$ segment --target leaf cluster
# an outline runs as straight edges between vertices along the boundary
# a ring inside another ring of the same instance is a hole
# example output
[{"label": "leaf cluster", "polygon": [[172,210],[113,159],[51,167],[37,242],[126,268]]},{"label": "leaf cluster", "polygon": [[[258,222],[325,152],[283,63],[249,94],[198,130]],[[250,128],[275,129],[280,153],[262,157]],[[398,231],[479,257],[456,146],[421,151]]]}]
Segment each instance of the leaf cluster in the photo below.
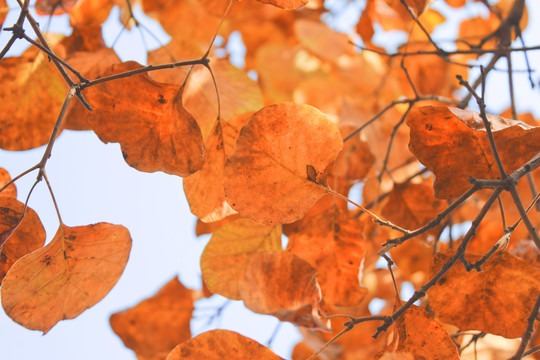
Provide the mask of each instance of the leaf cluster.
[{"label": "leaf cluster", "polygon": [[[92,130],[103,143],[119,143],[125,163],[140,172],[161,172],[183,178],[183,189],[192,213],[198,217],[197,235],[212,234],[199,261],[204,288],[191,291],[174,278],[153,296],[110,317],[111,328],[140,359],[222,359],[279,359],[270,348],[235,332],[216,329],[192,337],[190,326],[196,301],[216,295],[243,302],[246,308],[296,325],[305,339],[294,348],[292,359],[471,359],[481,347],[486,359],[520,359],[539,351],[540,251],[538,192],[540,157],[540,129],[533,116],[518,113],[515,84],[514,52],[526,57],[540,45],[526,46],[521,35],[528,23],[525,0],[476,1],[366,0],[350,36],[330,28],[340,14],[319,0],[166,0],[38,0],[34,3],[18,0],[18,21],[3,27],[12,36],[0,53],[0,97],[4,106],[0,115],[0,149],[21,152],[45,146],[41,160],[13,178],[0,168],[0,292],[3,311],[19,325],[46,333],[61,320],[73,319],[100,301],[115,286],[128,261],[133,239],[125,226],[107,223],[66,226],[46,171],[58,136],[65,130]],[[116,5],[124,28],[149,32],[133,10],[137,5],[172,37],[170,43],[148,52],[148,65],[123,60],[104,43],[101,27]],[[27,205],[35,187],[46,184],[61,225],[48,243],[39,215]],[[486,92],[492,72],[500,72],[505,62],[510,108],[504,114],[487,114]],[[58,38],[37,23],[38,16],[68,16],[73,34]],[[226,49],[239,33],[246,49],[244,68],[234,66]],[[453,18],[460,19],[456,37],[442,41],[435,33]],[[18,201],[16,181],[35,172],[34,187]],[[376,39],[398,32],[404,40],[393,50]],[[7,57],[13,44],[22,40],[31,45],[22,55]],[[491,345],[496,336],[510,339],[503,349]],[[0,22],[10,8],[0,0]],[[401,289],[411,284],[416,291],[403,297]],[[526,72],[533,87],[533,71],[527,62]],[[480,8],[487,16],[470,15]]]}]

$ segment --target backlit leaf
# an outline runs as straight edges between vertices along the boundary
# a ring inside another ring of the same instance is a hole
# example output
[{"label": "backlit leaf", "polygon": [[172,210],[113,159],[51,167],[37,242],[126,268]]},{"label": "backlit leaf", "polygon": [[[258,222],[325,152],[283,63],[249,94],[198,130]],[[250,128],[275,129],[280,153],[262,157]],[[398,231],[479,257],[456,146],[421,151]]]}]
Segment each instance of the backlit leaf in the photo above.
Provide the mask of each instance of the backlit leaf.
[{"label": "backlit leaf", "polygon": [[362,222],[357,218],[353,218],[337,208],[332,206],[326,211],[318,216],[312,217],[308,222],[304,223],[301,230],[290,235],[287,250],[306,260],[317,269],[317,276],[325,302],[329,305],[345,307],[350,307],[358,305],[366,294],[366,289],[360,286],[361,266],[365,254]]},{"label": "backlit leaf", "polygon": [[259,1],[266,4],[270,4],[283,9],[292,10],[299,8],[307,4],[307,0],[257,0]]},{"label": "backlit leaf", "polygon": [[213,330],[201,334],[179,345],[168,355],[167,360],[178,360],[182,359],[203,360],[219,360],[233,357],[236,360],[250,360],[254,359],[267,360],[277,360],[281,359],[268,348],[251,339],[232,331],[226,330]]},{"label": "backlit leaf", "polygon": [[24,204],[15,199],[14,197],[0,196],[0,282],[1,284],[6,274],[16,260],[33,251],[40,248],[44,245],[46,236],[44,228],[36,212],[30,208],[27,208],[23,219]]},{"label": "backlit leaf", "polygon": [[[160,171],[181,176],[186,176],[200,169],[203,163],[204,151],[201,132],[194,118],[182,106],[182,90],[177,86],[155,82],[145,73],[117,81],[111,81],[87,89],[84,94],[95,110],[89,113],[89,124],[103,142],[120,142],[124,158],[129,165],[141,171],[150,172]],[[113,65],[104,76],[140,68],[141,66],[133,61],[121,64]]]},{"label": "backlit leaf", "polygon": [[396,324],[399,337],[397,352],[404,353],[409,353],[414,355],[414,359],[451,360],[459,360],[457,347],[443,327],[425,310],[419,307],[413,305],[397,320]]},{"label": "backlit leaf", "polygon": [[[257,111],[264,106],[262,94],[257,83],[248,77],[244,70],[239,69],[233,65],[227,60],[223,59],[211,59],[211,66],[220,96],[220,113],[221,119],[229,120],[234,116],[250,112],[251,113]],[[218,115],[218,105],[214,83],[208,69],[201,67],[197,67],[192,73],[186,86],[184,93],[184,104],[186,109],[196,118],[205,138],[208,136]]]},{"label": "backlit leaf", "polygon": [[204,281],[211,292],[236,300],[241,299],[238,282],[250,260],[258,251],[271,250],[281,250],[281,227],[272,227],[258,224],[248,219],[239,219],[217,230],[214,234],[205,248],[201,257],[201,268]]},{"label": "backlit leaf", "polygon": [[60,320],[75,318],[85,310],[97,303],[109,292],[119,279],[127,262],[131,246],[131,240],[128,230],[121,226],[104,223],[70,228],[62,224],[52,241],[44,247],[21,258],[12,267],[4,279],[1,289],[2,305],[7,315],[21,325],[29,329],[40,330],[46,333]]},{"label": "backlit leaf", "polygon": [[184,287],[176,277],[164,286],[153,296],[128,309],[111,315],[110,320],[112,329],[122,340],[126,346],[134,351],[138,357],[143,357],[147,359],[165,359],[171,350],[178,344],[191,339],[190,322],[194,308],[193,302],[195,298],[194,292]]},{"label": "backlit leaf", "polygon": [[[453,266],[451,270],[433,287],[428,291],[429,305],[439,320],[456,326],[462,330],[478,330],[510,338],[516,338],[522,336],[527,324],[527,318],[540,291],[540,270],[507,253],[497,253],[482,266],[483,272],[472,271],[468,273],[460,263]],[[432,275],[441,268],[449,258],[450,254],[439,253],[435,255],[432,270]],[[467,256],[468,262],[476,262],[482,257],[471,255]]]},{"label": "backlit leaf", "polygon": [[[81,26],[74,28],[73,33],[62,41],[57,48],[57,51],[64,53],[64,57],[69,64],[76,69],[83,76],[88,79],[92,80],[97,78],[105,72],[110,66],[121,62],[113,49],[106,47],[101,32],[101,26],[94,25],[90,26]],[[91,130],[92,128],[88,121],[91,114],[79,101],[72,101],[63,122],[64,129],[75,130]]]},{"label": "backlit leaf", "polygon": [[[17,190],[15,184],[13,183],[10,185],[0,193],[0,196],[4,196],[9,197],[16,198],[17,194]],[[11,181],[11,177],[7,170],[3,169],[5,168],[0,168],[0,188],[4,186],[10,181]]]},{"label": "backlit leaf", "polygon": [[226,201],[223,183],[225,162],[228,156],[232,154],[241,128],[248,119],[248,114],[235,117],[229,121],[218,120],[215,122],[213,130],[206,140],[205,149],[205,161],[201,169],[183,180],[184,191],[192,213],[199,217],[204,222],[214,222],[237,213]]},{"label": "backlit leaf", "polygon": [[[471,177],[486,179],[495,179],[500,177],[479,113],[442,106],[425,106],[412,111],[407,118],[407,124],[410,129],[410,149],[426,167],[430,169],[435,175],[434,191],[437,198],[443,199],[456,198],[472,186],[467,180]],[[509,120],[498,116],[490,115],[489,117],[496,145],[506,171],[511,172],[517,169],[533,157],[540,149],[540,128],[531,126],[516,120]]]},{"label": "backlit leaf", "polygon": [[39,15],[44,15],[48,16],[53,15],[60,15],[65,13],[69,11],[76,4],[78,0],[37,0],[35,6],[36,13]]},{"label": "backlit leaf", "polygon": [[241,132],[234,153],[226,162],[224,183],[227,202],[242,215],[266,224],[288,223],[300,219],[318,199],[327,193],[327,168],[334,161],[342,147],[341,136],[336,125],[331,122],[327,117],[316,109],[307,105],[283,103],[266,107],[254,114]]},{"label": "backlit leaf", "polygon": [[7,5],[5,0],[0,0],[0,29],[2,26],[6,16],[9,11],[9,7]]},{"label": "backlit leaf", "polygon": [[327,326],[321,319],[323,302],[319,285],[317,281],[317,272],[308,262],[289,252],[281,251],[261,251],[254,254],[250,259],[238,284],[240,296],[244,302],[246,307],[254,312],[276,316],[279,320],[291,322],[295,325],[322,330],[328,330]]},{"label": "backlit leaf", "polygon": [[0,98],[4,99],[0,113],[0,148],[6,150],[26,150],[38,147],[47,143],[61,107],[67,93],[62,79],[52,64],[48,62],[47,56],[40,52],[35,48],[31,48],[18,57],[11,57],[3,59],[0,63]]},{"label": "backlit leaf", "polygon": [[391,222],[400,226],[406,229],[415,230],[426,224],[446,208],[444,201],[434,198],[433,193],[432,186],[425,183],[417,184],[408,182],[404,184],[395,184],[382,211],[382,215]]}]

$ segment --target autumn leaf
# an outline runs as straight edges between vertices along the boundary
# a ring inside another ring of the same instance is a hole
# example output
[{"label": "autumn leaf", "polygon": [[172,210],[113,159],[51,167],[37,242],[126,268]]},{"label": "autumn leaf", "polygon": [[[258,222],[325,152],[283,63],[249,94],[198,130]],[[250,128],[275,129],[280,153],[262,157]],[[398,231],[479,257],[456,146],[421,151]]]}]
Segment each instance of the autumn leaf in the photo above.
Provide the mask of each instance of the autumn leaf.
[{"label": "autumn leaf", "polygon": [[199,236],[207,234],[211,234],[215,232],[220,228],[234,221],[243,218],[239,215],[235,214],[227,217],[221,220],[214,222],[208,223],[202,222],[199,218],[195,227],[195,232],[196,236]]},{"label": "autumn leaf", "polygon": [[[467,180],[471,177],[486,179],[495,179],[500,177],[480,115],[476,112],[443,106],[427,106],[413,110],[407,118],[407,124],[411,130],[409,147],[422,163],[434,173],[435,177],[434,189],[436,197],[442,199],[456,198],[472,186]],[[531,126],[516,120],[509,120],[498,116],[490,115],[489,117],[496,145],[505,169],[509,173],[517,169],[533,157],[540,149],[540,128]]]},{"label": "autumn leaf", "polygon": [[304,47],[317,56],[326,61],[339,62],[339,59],[343,56],[353,54],[352,46],[350,40],[346,34],[335,32],[327,25],[320,21],[309,20],[305,19],[298,19],[294,24],[294,30],[300,42]]},{"label": "autumn leaf", "polygon": [[191,339],[190,322],[194,308],[195,293],[182,285],[179,280],[175,277],[164,286],[153,296],[126,310],[111,315],[110,320],[112,329],[122,340],[127,347],[135,351],[136,355],[145,359],[165,359],[171,350],[178,344]]},{"label": "autumn leaf", "polygon": [[3,59],[0,63],[0,81],[2,85],[0,89],[0,98],[10,100],[2,102],[2,110],[0,114],[0,149],[18,151],[36,148],[48,142],[54,125],[67,93],[62,79],[43,53],[39,53],[36,48],[31,48],[18,57],[11,57]]},{"label": "autumn leaf", "polygon": [[406,4],[413,9],[417,16],[420,16],[424,11],[431,1],[427,0],[405,0]]},{"label": "autumn leaf", "polygon": [[167,358],[169,360],[191,359],[196,360],[202,359],[209,360],[218,360],[230,358],[233,353],[236,360],[250,360],[254,359],[267,360],[277,360],[281,359],[268,348],[250,339],[235,332],[227,330],[213,330],[201,334],[179,345],[171,351]]},{"label": "autumn leaf", "polygon": [[223,184],[225,163],[230,154],[234,153],[234,148],[241,128],[248,121],[249,114],[234,117],[228,121],[216,120],[214,126],[213,130],[206,140],[205,149],[205,161],[201,169],[183,180],[183,188],[192,213],[197,216],[204,222],[214,222],[220,220],[237,213],[226,201]]},{"label": "autumn leaf", "polygon": [[[140,74],[118,81],[107,82],[87,89],[84,94],[94,109],[89,115],[89,124],[103,142],[120,142],[124,158],[129,165],[141,171],[148,172],[162,171],[173,175],[186,176],[200,169],[203,163],[204,151],[201,131],[194,118],[182,106],[182,90],[177,86],[155,82],[146,74]],[[132,62],[114,65],[103,76],[141,68],[139,64]]]},{"label": "autumn leaf", "polygon": [[402,184],[395,184],[382,211],[382,215],[390,221],[403,227],[403,228],[413,230],[425,225],[447,207],[444,201],[434,198],[431,192],[433,188],[425,182],[418,184],[409,182]]},{"label": "autumn leaf", "polygon": [[290,235],[287,250],[308,261],[317,271],[317,276],[325,302],[329,305],[343,307],[352,307],[358,305],[363,299],[366,294],[366,289],[360,286],[361,271],[365,250],[363,243],[363,224],[358,218],[352,218],[346,213],[333,206],[318,216],[313,217],[306,222],[301,230]]},{"label": "autumn leaf", "polygon": [[[97,78],[107,71],[110,66],[121,62],[113,49],[106,47],[101,32],[101,26],[93,25],[76,27],[70,36],[62,40],[56,48],[57,52],[65,57],[66,61],[84,77],[92,80]],[[92,128],[89,122],[90,112],[78,101],[72,101],[63,122],[63,128],[71,130],[91,130]]]},{"label": "autumn leaf", "polygon": [[19,324],[29,329],[42,331],[46,334],[59,320],[72,319],[101,300],[117,282],[126,265],[131,247],[131,239],[127,229],[121,226],[104,223],[74,227],[60,226],[53,240],[44,247],[25,256],[15,262],[4,279],[1,289],[1,301],[6,314]]},{"label": "autumn leaf", "polygon": [[39,15],[51,16],[54,15],[60,15],[65,13],[71,10],[79,0],[37,0],[35,6],[36,13]]},{"label": "autumn leaf", "polygon": [[33,251],[40,248],[44,245],[46,236],[44,228],[38,216],[35,211],[28,207],[24,210],[24,204],[20,202],[13,197],[0,196],[0,285],[6,274],[16,260]]},{"label": "autumn leaf", "polygon": [[397,320],[396,325],[399,338],[398,344],[396,349],[398,353],[409,353],[413,355],[415,359],[450,360],[459,360],[457,347],[443,327],[425,310],[412,304],[410,309],[402,316]]},{"label": "autumn leaf", "polygon": [[[166,32],[177,41],[183,42],[203,52],[210,45],[210,41],[217,27],[221,14],[218,17],[208,13],[205,9],[202,2],[197,0],[173,1],[151,0],[141,0],[143,11],[149,16],[157,20]],[[190,28],[190,32],[185,30]]]},{"label": "autumn leaf", "polygon": [[322,330],[328,330],[327,324],[321,320],[321,312],[325,312],[320,288],[316,276],[317,272],[308,262],[289,252],[279,251],[261,251],[254,254],[249,260],[239,281],[238,286],[240,296],[246,307],[254,312],[276,316],[279,320],[291,322],[295,325]]},{"label": "autumn leaf", "polygon": [[281,229],[277,226],[272,227],[258,224],[248,219],[239,219],[219,229],[215,232],[201,255],[201,267],[203,279],[211,292],[236,300],[241,299],[238,283],[250,260],[258,251],[271,250],[281,250]]},{"label": "autumn leaf", "polygon": [[9,7],[7,5],[5,0],[0,0],[0,29],[3,25],[3,23],[9,11]]},{"label": "autumn leaf", "polygon": [[307,3],[307,0],[257,0],[265,4],[270,4],[277,7],[288,10],[293,10],[299,8],[303,6]]},{"label": "autumn leaf", "polygon": [[242,215],[268,225],[292,222],[302,217],[317,200],[328,192],[327,183],[327,168],[335,159],[342,147],[342,140],[337,127],[326,116],[310,106],[290,103],[283,103],[266,107],[254,114],[241,132],[234,152],[226,161],[224,183],[227,202]]},{"label": "autumn leaf", "polygon": [[[257,83],[248,77],[245,72],[231,64],[228,60],[220,59],[211,59],[212,76],[207,68],[199,67],[193,70],[184,92],[184,107],[196,118],[206,140],[218,115],[222,119],[227,121],[238,115],[255,112],[263,107],[263,96]],[[216,96],[215,80],[220,97],[219,108]]]},{"label": "autumn leaf", "polygon": [[[0,193],[0,196],[4,196],[9,197],[16,198],[17,194],[17,190],[15,184],[13,183],[10,185]],[[0,168],[0,188],[4,186],[10,181],[11,181],[11,177],[7,170],[3,169],[5,168]]]},{"label": "autumn leaf", "polygon": [[[428,292],[429,304],[436,317],[442,321],[456,326],[463,330],[478,330],[510,338],[516,338],[522,336],[527,324],[527,319],[540,290],[540,270],[507,253],[496,253],[482,267],[483,272],[472,271],[468,273],[461,264],[454,265],[450,271],[432,288]],[[434,256],[431,275],[438,271],[449,258],[450,253],[439,253]],[[469,262],[473,263],[479,260],[482,256],[470,255],[466,257]]]}]

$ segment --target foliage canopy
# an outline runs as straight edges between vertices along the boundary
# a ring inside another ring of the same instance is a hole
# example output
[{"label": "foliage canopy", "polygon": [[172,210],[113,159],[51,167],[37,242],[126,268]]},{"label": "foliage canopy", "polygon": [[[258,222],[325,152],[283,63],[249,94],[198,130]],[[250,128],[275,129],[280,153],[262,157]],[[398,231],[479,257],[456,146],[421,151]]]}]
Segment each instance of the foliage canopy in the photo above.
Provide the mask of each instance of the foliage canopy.
[{"label": "foliage canopy", "polygon": [[[540,272],[539,199],[540,127],[531,114],[520,114],[515,92],[514,52],[526,57],[540,46],[525,43],[521,36],[529,21],[525,0],[365,0],[350,35],[331,28],[338,14],[322,0],[36,0],[18,0],[16,24],[1,24],[12,36],[0,55],[0,99],[0,149],[19,152],[45,146],[41,160],[19,175],[0,169],[0,292],[3,311],[19,325],[46,333],[61,320],[73,319],[102,299],[117,283],[128,260],[133,239],[125,226],[108,223],[65,225],[46,172],[57,137],[65,130],[91,130],[105,143],[119,143],[125,163],[140,172],[160,172],[184,178],[183,189],[192,213],[198,217],[197,235],[212,234],[199,261],[204,288],[192,291],[174,278],[152,297],[110,317],[111,328],[140,359],[223,359],[279,359],[270,348],[235,332],[216,329],[192,337],[190,323],[196,300],[216,294],[242,302],[249,309],[296,325],[305,339],[294,348],[292,359],[473,359],[480,348],[485,359],[536,357],[539,346]],[[148,53],[148,65],[122,60],[104,43],[101,26],[116,6],[123,26],[148,31],[133,13],[134,5],[159,22],[172,41]],[[39,215],[27,205],[34,188],[43,181],[47,186],[61,224],[48,244]],[[510,108],[503,114],[486,114],[486,91],[492,73],[499,71],[506,64]],[[61,14],[68,17],[73,34],[56,37],[35,21],[41,15],[52,21]],[[226,47],[239,33],[246,50],[243,69],[233,65]],[[16,181],[34,172],[37,176],[34,187],[17,201]],[[6,57],[15,41],[26,41],[32,46],[21,55]],[[456,36],[442,40],[436,32],[458,19]],[[489,344],[496,335],[511,339],[504,351]],[[416,288],[411,297],[402,299],[400,289],[407,283]],[[0,22],[10,8],[0,0]],[[526,72],[533,87],[535,71],[527,64]],[[387,44],[390,35],[400,40],[396,47]],[[375,303],[384,304],[378,313],[372,312]]]}]

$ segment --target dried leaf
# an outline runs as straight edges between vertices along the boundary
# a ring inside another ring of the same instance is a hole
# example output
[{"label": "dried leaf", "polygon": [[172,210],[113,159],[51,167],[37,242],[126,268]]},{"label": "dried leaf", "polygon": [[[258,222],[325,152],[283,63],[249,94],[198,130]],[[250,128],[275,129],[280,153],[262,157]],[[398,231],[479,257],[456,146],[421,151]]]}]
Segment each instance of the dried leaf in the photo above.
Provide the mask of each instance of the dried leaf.
[{"label": "dried leaf", "polygon": [[250,260],[258,251],[271,250],[281,250],[281,227],[272,227],[258,224],[248,219],[239,219],[217,230],[205,248],[201,257],[201,268],[204,281],[210,291],[234,300],[241,299],[238,282]]},{"label": "dried leaf", "polygon": [[323,60],[331,62],[338,62],[341,56],[353,54],[353,48],[349,38],[346,34],[337,32],[321,21],[305,19],[298,19],[294,24],[294,30],[301,44],[307,49]]},{"label": "dried leaf", "polygon": [[23,256],[43,246],[45,242],[46,236],[44,228],[37,214],[31,208],[27,208],[23,219],[24,204],[16,200],[14,197],[0,196],[0,282],[1,284],[7,272],[16,261]]},{"label": "dried leaf", "polygon": [[[15,198],[17,197],[17,191],[16,187],[14,183],[10,185],[0,193],[0,196],[3,196]],[[10,181],[11,181],[11,177],[7,170],[3,169],[5,168],[0,168],[0,188],[4,186]]]},{"label": "dried leaf", "polygon": [[[500,177],[479,113],[442,106],[425,106],[412,111],[407,118],[407,124],[411,131],[410,149],[426,167],[430,169],[435,175],[434,191],[437,198],[444,199],[456,198],[472,186],[467,180],[471,177],[483,179],[495,179]],[[531,126],[516,120],[509,120],[498,116],[490,115],[489,117],[496,145],[506,171],[511,172],[517,169],[533,157],[540,149],[540,128]]]},{"label": "dried leaf", "polygon": [[259,251],[251,257],[238,284],[239,293],[247,308],[258,313],[273,315],[283,321],[289,321],[296,325],[322,330],[328,330],[327,325],[321,321],[320,311],[323,304],[320,287],[317,281],[317,272],[308,262],[289,252],[279,251]]},{"label": "dried leaf", "polygon": [[214,222],[236,213],[226,201],[223,185],[225,161],[233,152],[241,128],[248,120],[248,114],[235,117],[229,121],[217,120],[214,125],[214,129],[208,137],[205,146],[205,161],[201,169],[183,180],[184,191],[192,213],[199,217],[202,222]]},{"label": "dried leaf", "polygon": [[[433,287],[428,292],[429,304],[436,317],[442,321],[456,326],[462,330],[478,330],[510,338],[516,338],[522,336],[527,324],[527,320],[540,289],[540,270],[507,253],[497,253],[482,266],[482,272],[472,271],[468,273],[461,264],[457,264]],[[449,258],[451,253],[439,253],[434,256],[431,276],[442,267]],[[479,260],[481,256],[468,255],[467,260],[472,263]]]},{"label": "dried leaf", "polygon": [[21,325],[29,329],[40,330],[46,333],[60,320],[75,318],[81,313],[101,300],[117,282],[126,265],[131,247],[131,240],[128,230],[121,226],[104,223],[70,228],[62,224],[52,241],[44,247],[25,256],[15,262],[4,279],[1,289],[2,305],[7,315]]},{"label": "dried leaf", "polygon": [[307,4],[308,0],[257,0],[265,4],[270,4],[279,8],[285,9],[288,10],[292,10],[297,9]]},{"label": "dried leaf", "polygon": [[301,218],[318,199],[327,193],[327,180],[328,166],[334,161],[342,147],[342,140],[337,127],[323,114],[313,107],[290,103],[284,103],[266,107],[254,114],[240,133],[235,152],[226,162],[224,183],[227,202],[242,215],[267,225],[292,222]]},{"label": "dried leaf", "polygon": [[126,310],[111,315],[110,320],[112,329],[122,340],[126,346],[134,351],[138,357],[157,359],[165,359],[171,350],[178,344],[191,339],[190,322],[194,308],[193,301],[195,300],[193,291],[184,287],[176,277],[164,286],[153,296]]},{"label": "dried leaf", "polygon": [[168,355],[167,360],[173,360],[188,359],[199,360],[203,359],[208,360],[219,360],[233,357],[237,360],[250,360],[254,359],[267,360],[277,360],[281,359],[268,348],[254,341],[235,332],[227,330],[213,330],[201,334],[179,345]]},{"label": "dried leaf", "polygon": [[303,226],[301,230],[290,235],[287,250],[308,261],[317,271],[317,277],[326,303],[331,306],[350,307],[359,305],[366,294],[366,289],[360,286],[361,266],[365,253],[362,222],[357,218],[348,217],[348,214],[332,206],[327,211],[309,219]]},{"label": "dried leaf", "polygon": [[3,23],[6,17],[8,12],[9,12],[9,8],[5,0],[0,0],[0,29],[3,25]]},{"label": "dried leaf", "polygon": [[395,184],[382,211],[383,217],[396,224],[406,229],[415,230],[425,225],[447,207],[444,201],[434,198],[432,194],[433,192],[432,186],[425,183],[417,184],[408,182],[403,184]]},{"label": "dried leaf", "polygon": [[3,59],[0,63],[0,98],[8,100],[2,102],[2,110],[0,114],[0,149],[19,151],[35,148],[47,143],[51,135],[51,130],[54,126],[63,103],[67,92],[62,79],[52,64],[48,62],[47,57],[36,48],[32,47],[18,57],[10,57]]},{"label": "dried leaf", "polygon": [[37,0],[35,6],[36,13],[39,15],[51,16],[54,15],[60,15],[70,11],[74,7],[78,0]]},{"label": "dried leaf", "polygon": [[[211,67],[220,97],[220,117],[225,120],[229,120],[235,116],[242,114],[255,112],[262,108],[264,104],[261,91],[257,83],[248,77],[244,70],[239,69],[233,65],[227,60],[223,59],[211,59]],[[206,139],[212,128],[218,115],[218,102],[217,102],[215,85],[211,75],[207,69],[203,67],[198,67],[191,74],[183,96],[185,108],[196,118],[205,138]]]},{"label": "dried leaf", "polygon": [[457,348],[447,332],[428,312],[419,307],[412,305],[396,322],[399,338],[397,352],[402,353],[409,353],[413,355],[415,359],[446,360],[459,360]]},{"label": "dried leaf", "polygon": [[[155,82],[146,74],[140,74],[117,81],[111,81],[87,89],[84,94],[94,109],[90,114],[89,122],[95,132],[103,142],[120,142],[124,158],[129,165],[141,171],[150,172],[160,171],[181,176],[186,176],[200,169],[203,163],[204,151],[201,131],[195,120],[182,106],[182,91],[177,86]],[[132,61],[120,64],[113,65],[104,76],[141,68],[139,64]]]}]

